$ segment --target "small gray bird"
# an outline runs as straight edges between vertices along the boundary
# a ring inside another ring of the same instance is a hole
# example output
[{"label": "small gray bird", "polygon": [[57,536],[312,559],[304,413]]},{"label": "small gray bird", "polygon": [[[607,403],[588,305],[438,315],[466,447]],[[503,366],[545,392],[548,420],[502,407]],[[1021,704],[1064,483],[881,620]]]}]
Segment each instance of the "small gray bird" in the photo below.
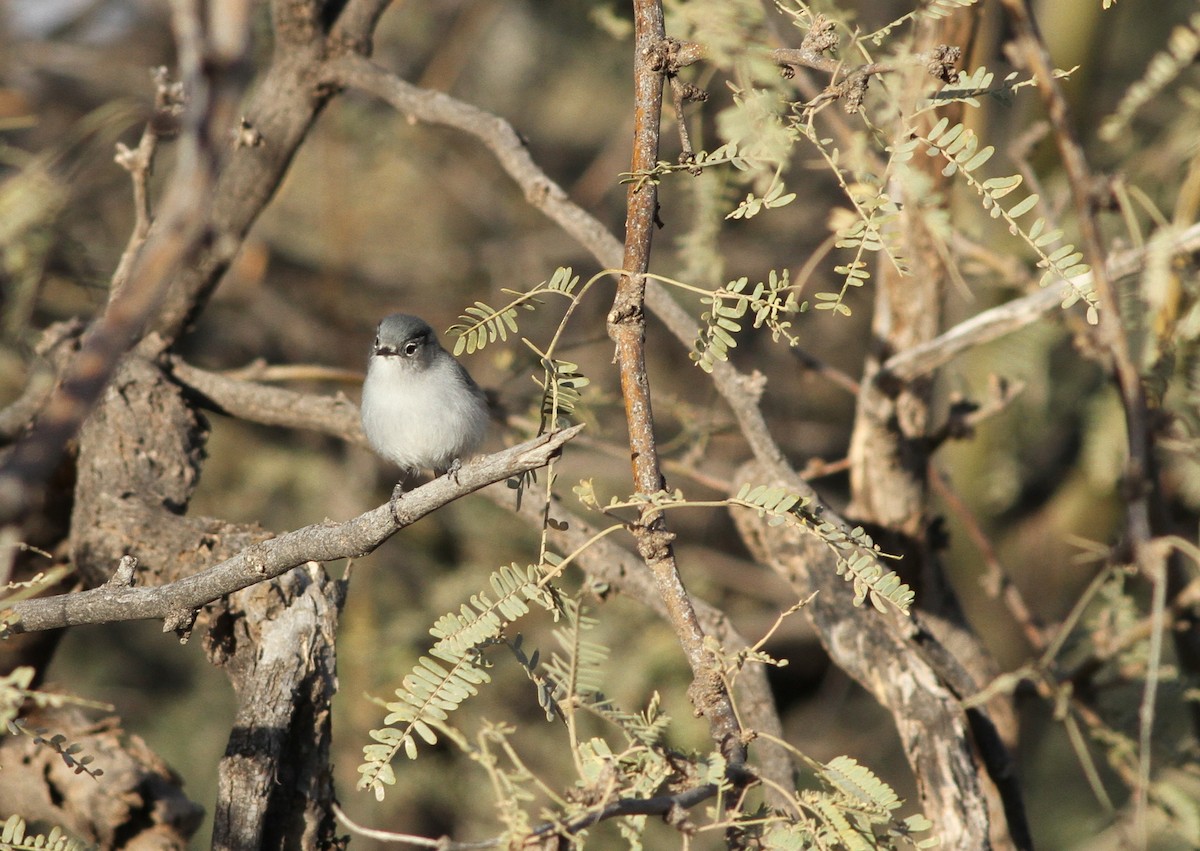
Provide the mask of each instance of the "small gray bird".
[{"label": "small gray bird", "polygon": [[429,469],[438,474],[458,469],[461,460],[472,455],[482,442],[488,425],[488,413],[485,395],[461,364],[440,345],[432,328],[419,317],[397,313],[384,318],[378,327],[362,392],[361,421],[368,442],[379,455],[408,471]]}]

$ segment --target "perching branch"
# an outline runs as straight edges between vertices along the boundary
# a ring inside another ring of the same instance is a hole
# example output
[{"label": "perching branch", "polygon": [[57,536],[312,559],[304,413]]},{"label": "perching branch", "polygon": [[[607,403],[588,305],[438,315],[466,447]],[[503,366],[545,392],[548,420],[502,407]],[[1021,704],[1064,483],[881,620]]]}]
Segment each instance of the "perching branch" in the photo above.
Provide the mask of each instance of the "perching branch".
[{"label": "perching branch", "polygon": [[201,572],[158,587],[101,587],[92,590],[19,602],[2,612],[7,633],[15,634],[80,625],[146,619],[163,619],[165,631],[189,628],[199,609],[215,600],[274,577],[310,561],[324,562],[368,554],[398,531],[453,500],[505,478],[544,466],[583,426],[574,426],[466,463],[455,476],[443,476],[404,495],[394,508],[387,504],[346,522],[314,524],[248,547],[235,556]]}]

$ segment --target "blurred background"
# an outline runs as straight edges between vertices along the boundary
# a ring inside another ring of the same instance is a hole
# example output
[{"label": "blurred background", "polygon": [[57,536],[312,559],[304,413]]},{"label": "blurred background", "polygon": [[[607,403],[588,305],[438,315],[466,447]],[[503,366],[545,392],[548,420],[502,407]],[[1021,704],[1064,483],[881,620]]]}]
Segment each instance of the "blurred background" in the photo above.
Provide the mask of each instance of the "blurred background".
[{"label": "blurred background", "polygon": [[[395,309],[418,314],[443,331],[476,299],[496,306],[569,264],[586,280],[597,271],[589,256],[537,212],[476,142],[449,131],[412,124],[381,103],[347,92],[327,108],[207,310],[180,347],[188,362],[219,371],[258,362],[362,369],[377,320]],[[37,370],[32,348],[48,323],[99,311],[134,219],[128,175],[112,161],[115,142],[135,143],[153,98],[150,68],[174,62],[166,4],[132,0],[9,0],[0,11],[0,406],[15,398]],[[939,469],[994,543],[998,557],[1047,623],[1062,619],[1097,572],[1092,543],[1110,544],[1120,517],[1121,413],[1101,369],[1074,349],[1070,326],[1052,320],[971,352],[944,370],[941,397],[982,396],[992,373],[1026,385],[1017,402],[982,425],[974,440],[947,445],[936,458]],[[448,93],[512,121],[540,165],[580,204],[621,235],[632,120],[627,4],[504,0],[411,0],[393,5],[378,29],[375,59],[414,83]],[[366,696],[386,698],[429,643],[428,627],[500,565],[535,558],[536,533],[481,497],[468,497],[419,522],[355,565],[339,643],[340,694],[335,709],[336,781],[344,808],[362,823],[386,829],[469,840],[497,832],[480,774],[445,747],[396,768],[400,783],[381,805],[354,791],[361,748],[385,713]],[[1172,216],[1200,128],[1194,68],[1139,113],[1131,129],[1112,144],[1097,141],[1097,125],[1196,6],[1191,0],[1122,0],[1105,12],[1098,0],[1057,0],[1036,4],[1057,67],[1077,69],[1066,85],[1095,166],[1146,195],[1135,216],[1146,227],[1152,204]],[[197,641],[183,647],[151,623],[80,629],[65,637],[50,677],[78,693],[114,704],[129,733],[142,736],[185,778],[189,795],[210,809],[234,703],[224,676],[206,663]],[[747,222],[722,219],[747,191],[720,168],[664,181],[653,271],[707,287],[786,268],[807,293],[839,287],[828,245],[831,214],[843,201],[823,164],[802,147],[785,178],[798,201]],[[318,435],[260,427],[212,415],[208,459],[192,512],[284,530],[327,518],[348,518],[387,499],[395,474],[367,452]],[[911,799],[915,793],[887,715],[827,661],[802,617],[789,618],[766,648],[789,665],[771,674],[790,741],[812,758],[856,755]],[[716,498],[748,453],[715,391],[679,345],[651,321],[651,379],[670,483],[698,500]],[[845,457],[855,398],[762,333],[748,334],[732,357],[768,377],[764,408],[775,436],[796,466]],[[1042,848],[1104,847],[1111,816],[1095,798],[1049,706],[1023,698],[1021,764],[1035,836]],[[659,690],[679,747],[707,749],[707,730],[690,716],[687,668],[670,629],[630,601],[606,601],[597,635],[618,659],[604,688],[624,709],[638,710]],[[690,591],[724,609],[753,641],[793,602],[785,585],[748,558],[724,513],[700,510],[672,515]],[[561,482],[592,475],[603,498],[630,490],[623,416],[604,321],[613,288],[603,281],[580,308],[562,353],[592,379],[582,412],[590,444],[567,454]],[[986,252],[959,258],[968,287],[950,291],[945,310],[949,324],[1024,292],[1030,266],[966,191],[950,200],[951,222]],[[973,128],[999,149],[995,174],[1015,172],[1012,150],[1024,151],[1052,206],[1066,203],[1055,151],[1037,135],[1040,108],[1029,88],[1009,103],[989,101],[969,116]],[[974,625],[1004,670],[1022,664],[1030,651],[1008,613],[982,589],[983,560],[952,510],[946,510],[952,575]],[[524,672],[502,659],[492,673],[499,684],[461,714],[468,731],[483,718],[521,723],[524,752],[553,782],[565,740],[544,721]],[[851,295],[852,317],[804,313],[793,327],[806,351],[856,379],[864,361],[872,294],[869,286]],[[512,417],[529,417],[538,398],[536,357],[515,340],[464,359],[479,383],[496,391]],[[699,67],[693,78],[712,98],[688,113],[697,148],[716,147],[715,118],[731,101],[722,73]],[[985,2],[984,26],[965,66],[1007,72],[999,10]],[[1185,457],[1172,471],[1180,525],[1194,538],[1200,488]],[[909,3],[844,3],[838,19],[869,31],[910,10]],[[545,346],[562,312],[551,302],[522,318],[522,334]],[[813,482],[835,506],[845,502],[847,483],[836,471]],[[298,382],[291,387],[357,398],[357,382]],[[533,620],[526,640],[548,648],[550,624]],[[1112,699],[1115,714],[1136,712],[1135,689]],[[1112,214],[1112,245],[1132,245],[1130,231]],[[270,51],[265,7],[256,23],[261,58]],[[796,47],[804,34],[777,18],[777,31]],[[675,159],[678,141],[667,126],[662,159]],[[170,145],[161,151],[157,178],[171,173]],[[1103,775],[1118,805],[1126,793]],[[490,446],[515,439],[495,428]],[[699,316],[698,299],[679,296]]]}]

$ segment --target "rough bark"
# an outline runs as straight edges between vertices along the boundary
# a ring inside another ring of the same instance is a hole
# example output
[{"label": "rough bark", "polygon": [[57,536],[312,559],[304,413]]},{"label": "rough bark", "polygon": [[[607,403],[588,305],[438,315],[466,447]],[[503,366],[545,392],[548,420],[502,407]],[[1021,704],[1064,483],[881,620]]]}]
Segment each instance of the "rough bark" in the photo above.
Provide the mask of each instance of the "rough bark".
[{"label": "rough bark", "polygon": [[[769,526],[750,512],[735,512],[732,517],[753,555],[790,583],[799,600],[817,594],[805,609],[832,661],[862,686],[890,712],[920,793],[922,810],[933,820],[944,847],[959,849],[988,848],[993,825],[990,802],[997,784],[1002,785],[1008,819],[1019,825],[1025,824],[1020,795],[1013,781],[1009,755],[986,712],[964,709],[961,700],[968,695],[953,686],[969,686],[970,679],[935,636],[895,612],[881,613],[868,606],[855,609],[852,585],[835,576],[835,559],[829,547],[812,534],[786,526]],[[780,477],[759,466],[752,465],[740,471],[744,480],[799,489],[795,475]]]},{"label": "rough bark", "polygon": [[273,582],[256,585],[232,597],[204,641],[211,659],[229,673],[240,701],[227,750],[219,766],[218,808],[214,817],[213,849],[277,848],[282,849],[328,848],[338,846],[331,810],[334,794],[330,772],[331,702],[337,687],[335,668],[335,636],[345,589],[343,581],[330,579],[321,565],[314,563],[306,569],[293,570]]},{"label": "rough bark", "polygon": [[91,720],[82,710],[71,706],[33,711],[23,719],[28,731],[44,728],[82,746],[78,756],[91,755],[104,772],[99,778],[75,771],[52,749],[36,744],[30,735],[8,735],[0,737],[0,795],[5,814],[18,813],[29,822],[40,820],[61,826],[81,838],[105,848],[120,848],[138,851],[180,851],[189,847],[189,839],[202,820],[203,809],[183,795],[180,778],[136,736],[124,733],[117,718]]},{"label": "rough bark", "polygon": [[[967,623],[939,556],[940,538],[929,504],[928,473],[931,452],[936,448],[931,408],[935,373],[925,372],[901,381],[883,368],[888,359],[931,342],[938,335],[949,272],[935,245],[918,198],[909,197],[911,184],[897,178],[886,190],[902,209],[899,218],[908,269],[902,274],[888,258],[877,263],[871,345],[860,388],[850,448],[851,501],[846,510],[848,518],[867,527],[885,551],[902,556],[898,569],[915,589],[924,624],[955,659],[959,681],[948,680],[962,698],[980,690],[1000,672]],[[989,784],[980,764],[970,769],[980,776],[979,791],[993,812],[983,811],[983,822],[943,823],[934,815],[939,831],[950,843],[967,843],[989,837],[996,848],[1013,846],[1001,801]],[[904,718],[896,719],[924,799],[945,795],[936,775],[924,774],[918,767],[930,764],[930,745],[952,730],[938,729],[939,737],[922,742],[906,734]],[[922,46],[968,43],[976,14],[969,10],[924,28]],[[1001,695],[990,708],[990,722],[1006,742],[1015,742],[1016,722],[1008,698]],[[913,103],[924,88],[924,68],[913,68],[901,84],[902,115],[911,115]],[[914,164],[935,192],[946,193],[948,181],[931,158],[919,158]],[[948,819],[957,818],[952,808],[936,805],[928,809]],[[1026,846],[1028,837],[1017,835],[1016,846]],[[895,651],[884,647],[879,651],[888,656]],[[960,833],[965,826],[974,833]]]}]

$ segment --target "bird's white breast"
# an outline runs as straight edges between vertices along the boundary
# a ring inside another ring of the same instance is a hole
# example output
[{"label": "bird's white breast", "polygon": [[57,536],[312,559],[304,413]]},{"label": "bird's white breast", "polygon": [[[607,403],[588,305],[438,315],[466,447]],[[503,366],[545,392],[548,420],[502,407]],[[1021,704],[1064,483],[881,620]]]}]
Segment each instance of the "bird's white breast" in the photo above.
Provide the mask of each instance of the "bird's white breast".
[{"label": "bird's white breast", "polygon": [[483,441],[488,419],[486,404],[477,388],[467,384],[457,363],[446,357],[425,369],[394,357],[373,356],[370,361],[363,389],[362,422],[368,441],[377,452],[403,468],[445,470],[453,461],[470,455]]}]

